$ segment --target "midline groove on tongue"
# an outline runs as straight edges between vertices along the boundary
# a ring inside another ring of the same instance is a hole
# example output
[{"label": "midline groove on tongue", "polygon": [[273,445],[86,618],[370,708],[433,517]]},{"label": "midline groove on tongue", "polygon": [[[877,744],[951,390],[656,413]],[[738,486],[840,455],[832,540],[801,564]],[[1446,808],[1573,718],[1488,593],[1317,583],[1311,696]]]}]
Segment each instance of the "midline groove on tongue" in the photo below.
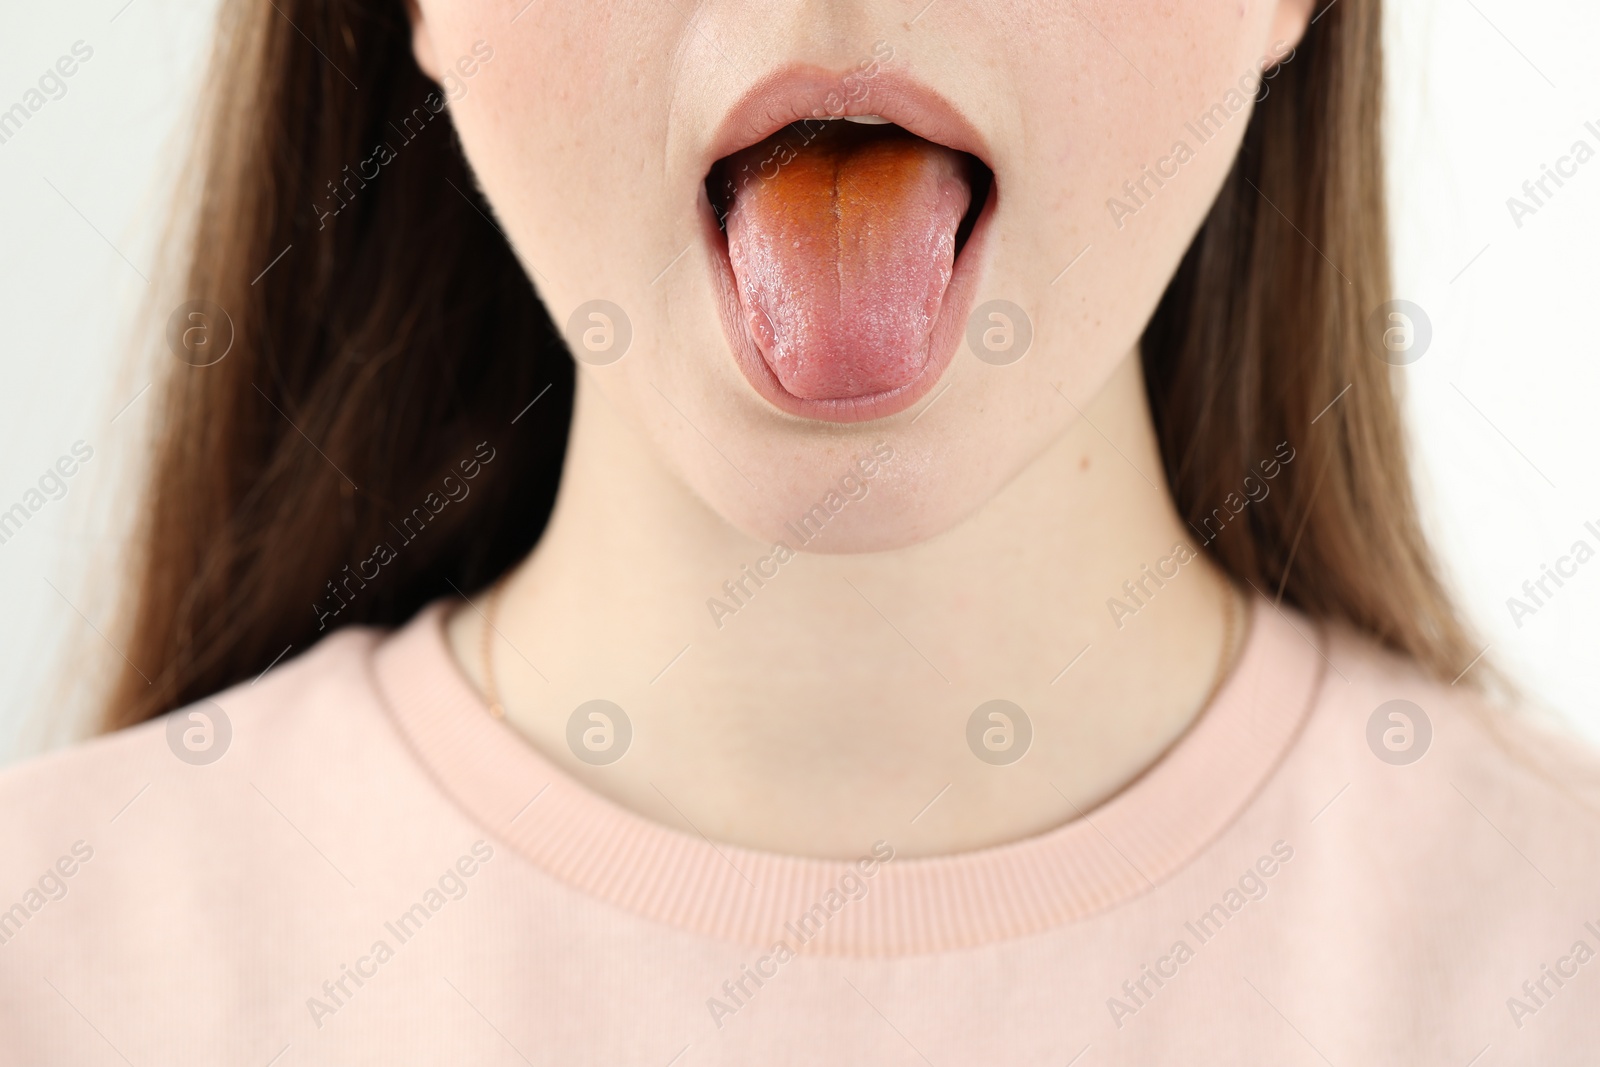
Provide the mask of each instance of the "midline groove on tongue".
[{"label": "midline groove on tongue", "polygon": [[[892,126],[831,123],[821,136],[791,152],[774,176],[746,182],[737,191],[726,216],[730,260],[744,314],[757,348],[785,390],[801,399],[842,399],[875,395],[910,383],[929,358],[929,339],[953,271],[957,231],[972,199],[963,155]],[[770,159],[786,135],[782,132],[729,158],[729,168]]]}]

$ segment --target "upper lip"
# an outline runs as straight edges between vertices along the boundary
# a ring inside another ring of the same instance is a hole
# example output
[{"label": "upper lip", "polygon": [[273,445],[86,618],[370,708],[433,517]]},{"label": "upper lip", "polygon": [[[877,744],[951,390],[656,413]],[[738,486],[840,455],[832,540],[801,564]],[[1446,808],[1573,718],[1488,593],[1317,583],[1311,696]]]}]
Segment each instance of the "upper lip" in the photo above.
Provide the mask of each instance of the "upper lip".
[{"label": "upper lip", "polygon": [[976,128],[952,103],[934,89],[883,64],[871,74],[854,69],[839,72],[808,64],[796,64],[776,69],[761,78],[734,103],[717,126],[706,150],[702,174],[718,161],[764,139],[788,125],[809,118],[842,118],[847,116],[878,115],[924,139],[972,155],[993,171],[987,144]]}]

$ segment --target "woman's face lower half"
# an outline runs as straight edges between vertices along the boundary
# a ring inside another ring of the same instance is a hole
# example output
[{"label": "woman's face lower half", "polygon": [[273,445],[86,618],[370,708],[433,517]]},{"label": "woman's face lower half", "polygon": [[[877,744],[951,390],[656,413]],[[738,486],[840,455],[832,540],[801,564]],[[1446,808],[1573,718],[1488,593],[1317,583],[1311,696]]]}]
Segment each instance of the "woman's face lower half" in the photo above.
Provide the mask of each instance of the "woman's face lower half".
[{"label": "woman's face lower half", "polygon": [[975,511],[1063,432],[1131,351],[1231,165],[1255,100],[1265,97],[1305,26],[1310,0],[1150,0],[766,2],[667,0],[418,0],[416,50],[425,71],[442,82],[465,152],[502,227],[579,362],[580,413],[590,397],[605,405],[638,443],[732,525],[768,541],[840,483],[862,489],[813,548],[840,552],[894,548],[940,533]]}]

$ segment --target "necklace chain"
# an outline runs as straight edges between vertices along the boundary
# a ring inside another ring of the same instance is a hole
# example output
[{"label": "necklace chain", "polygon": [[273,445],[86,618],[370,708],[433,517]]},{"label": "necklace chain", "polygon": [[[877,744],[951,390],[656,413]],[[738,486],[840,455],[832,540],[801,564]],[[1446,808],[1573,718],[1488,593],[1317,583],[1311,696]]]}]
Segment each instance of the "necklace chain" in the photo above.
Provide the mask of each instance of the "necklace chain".
[{"label": "necklace chain", "polygon": [[482,634],[481,661],[484,689],[490,715],[498,720],[506,717],[495,680],[493,664],[493,637],[497,631],[495,623],[504,582],[497,581],[491,588],[486,598]]},{"label": "necklace chain", "polygon": [[1240,607],[1237,587],[1230,581],[1225,580],[1226,586],[1224,610],[1224,633],[1222,645],[1212,683],[1208,693],[1200,709],[1202,714],[1212,705],[1225,682],[1228,676],[1236,651],[1236,615]]}]

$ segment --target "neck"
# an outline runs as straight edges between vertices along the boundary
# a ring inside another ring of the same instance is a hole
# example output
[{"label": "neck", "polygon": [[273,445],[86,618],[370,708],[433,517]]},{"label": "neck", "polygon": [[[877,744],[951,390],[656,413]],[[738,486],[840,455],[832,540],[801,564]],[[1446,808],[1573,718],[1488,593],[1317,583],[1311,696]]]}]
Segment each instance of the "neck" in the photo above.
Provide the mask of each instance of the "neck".
[{"label": "neck", "polygon": [[[848,859],[887,839],[903,857],[974,849],[1041,832],[1078,816],[1137,777],[1177,739],[1203,707],[1220,675],[1234,593],[1175,512],[1165,485],[1136,355],[1130,356],[1070,429],[974,515],[926,542],[868,554],[817,554],[800,544],[811,532],[795,527],[788,554],[730,528],[663,467],[580,373],[563,485],[549,526],[535,551],[503,581],[491,645],[494,683],[510,721],[534,744],[593,788],[637,813],[709,838],[777,852]],[[622,707],[633,729],[626,757],[592,767],[567,748],[567,720],[577,706],[598,697]],[[449,623],[450,644],[468,676],[483,689],[483,614],[465,606]]]}]

